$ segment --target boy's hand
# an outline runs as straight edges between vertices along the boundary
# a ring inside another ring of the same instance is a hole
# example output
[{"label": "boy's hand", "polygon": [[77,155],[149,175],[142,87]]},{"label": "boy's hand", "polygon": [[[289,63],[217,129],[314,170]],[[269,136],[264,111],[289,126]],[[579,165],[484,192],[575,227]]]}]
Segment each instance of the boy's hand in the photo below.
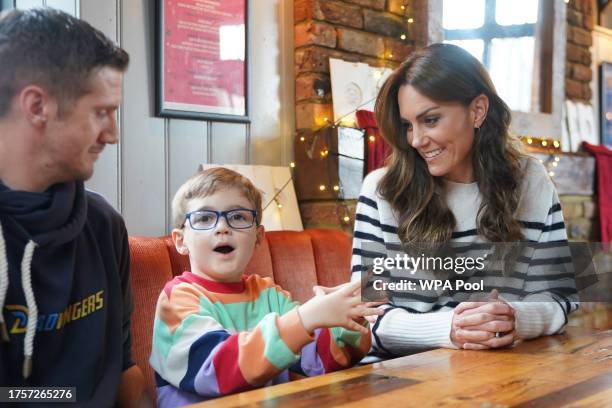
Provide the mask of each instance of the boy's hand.
[{"label": "boy's hand", "polygon": [[362,302],[360,297],[361,281],[356,281],[332,288],[316,287],[315,292],[316,296],[305,303],[298,308],[298,312],[301,316],[302,322],[308,332],[313,333],[316,328],[325,327],[342,327],[349,330],[358,331],[367,334],[369,329],[354,321],[366,316],[381,315],[384,311],[373,306],[381,303],[377,302]]},{"label": "boy's hand", "polygon": [[[349,283],[342,284],[334,287],[328,287],[316,285],[312,287],[315,294],[315,296],[322,296],[333,292],[338,290],[347,285],[351,285],[350,281]],[[378,301],[363,302],[362,306],[369,308],[376,307],[388,303],[388,299],[385,298]],[[377,315],[366,316],[360,317],[354,320],[359,324],[363,325],[366,319],[371,324],[375,324],[377,319]],[[356,293],[359,294],[360,290]]]}]

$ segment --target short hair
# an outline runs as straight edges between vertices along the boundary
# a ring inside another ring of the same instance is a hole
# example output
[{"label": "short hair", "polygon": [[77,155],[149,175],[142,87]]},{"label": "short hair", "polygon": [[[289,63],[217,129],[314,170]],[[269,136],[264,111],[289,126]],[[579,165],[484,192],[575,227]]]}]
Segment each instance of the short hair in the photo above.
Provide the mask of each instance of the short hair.
[{"label": "short hair", "polygon": [[200,171],[188,179],[177,191],[172,201],[172,212],[174,228],[182,228],[184,223],[187,212],[187,208],[190,200],[207,197],[222,189],[235,188],[241,191],[244,196],[253,206],[256,213],[256,223],[260,226],[262,215],[262,195],[260,190],[256,188],[248,178],[232,170],[221,167],[216,167]]},{"label": "short hair", "polygon": [[124,72],[129,64],[129,56],[126,51],[115,44],[101,32],[86,22],[61,11],[50,8],[38,8],[24,11],[15,9],[0,14],[0,59],[2,66],[0,73],[0,118],[6,116],[15,95],[28,84],[35,84],[45,89],[58,103],[60,116],[69,112],[77,100],[89,91],[91,74],[97,69],[108,66]]}]

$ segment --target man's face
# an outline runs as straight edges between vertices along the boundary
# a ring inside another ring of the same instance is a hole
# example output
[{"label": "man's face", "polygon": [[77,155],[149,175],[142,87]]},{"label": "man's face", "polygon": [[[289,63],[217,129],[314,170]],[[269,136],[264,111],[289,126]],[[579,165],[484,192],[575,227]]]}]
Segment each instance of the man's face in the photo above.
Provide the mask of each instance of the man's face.
[{"label": "man's face", "polygon": [[77,100],[72,110],[60,117],[56,114],[49,120],[46,136],[44,140],[46,156],[46,166],[54,176],[55,182],[64,182],[74,180],[87,180],[92,176],[94,163],[98,158],[106,144],[114,144],[118,142],[118,132],[116,118],[116,112],[121,103],[123,73],[111,67],[103,67],[91,73],[89,88],[89,92]]}]

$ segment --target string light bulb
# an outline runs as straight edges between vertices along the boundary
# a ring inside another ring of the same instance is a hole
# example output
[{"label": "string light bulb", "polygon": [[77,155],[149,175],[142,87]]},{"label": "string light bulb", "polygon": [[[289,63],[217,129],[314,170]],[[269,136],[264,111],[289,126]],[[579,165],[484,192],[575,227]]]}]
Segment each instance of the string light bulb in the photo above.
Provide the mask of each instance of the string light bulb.
[{"label": "string light bulb", "polygon": [[553,143],[554,147],[557,148],[561,145],[560,144],[558,140],[554,140]]},{"label": "string light bulb", "polygon": [[339,191],[339,186],[337,185],[336,184],[333,188],[334,191]]},{"label": "string light bulb", "polygon": [[300,139],[301,142],[304,142],[305,141],[305,137],[303,136],[301,136]]},{"label": "string light bulb", "polygon": [[413,18],[409,18],[408,17],[407,22],[410,24],[414,23],[414,19]]},{"label": "string light bulb", "polygon": [[349,216],[345,216],[343,219],[344,222],[348,223],[350,221],[350,217]]},{"label": "string light bulb", "polygon": [[290,165],[291,168],[295,168],[295,163],[293,162],[291,162]]},{"label": "string light bulb", "polygon": [[401,34],[400,38],[401,40],[405,40],[406,39],[406,35],[405,34]]},{"label": "string light bulb", "polygon": [[542,140],[541,143],[542,146],[545,147],[549,144],[547,142],[546,140]]},{"label": "string light bulb", "polygon": [[532,144],[533,143],[533,139],[532,138],[528,138],[527,141],[528,144]]},{"label": "string light bulb", "polygon": [[370,135],[369,137],[369,141],[372,142],[376,141],[375,140],[375,136],[374,135]]},{"label": "string light bulb", "polygon": [[324,191],[326,190],[326,186],[324,185],[320,185],[319,188],[320,191]]}]

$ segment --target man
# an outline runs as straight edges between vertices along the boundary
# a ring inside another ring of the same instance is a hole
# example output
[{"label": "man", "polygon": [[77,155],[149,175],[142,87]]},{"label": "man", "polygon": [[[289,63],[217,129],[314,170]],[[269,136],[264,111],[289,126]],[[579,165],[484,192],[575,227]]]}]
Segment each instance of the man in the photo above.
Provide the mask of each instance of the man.
[{"label": "man", "polygon": [[116,112],[121,103],[123,74],[129,63],[128,54],[87,23],[54,9],[37,9],[28,11],[11,11],[0,17],[0,238],[0,386],[53,386],[76,387],[76,399],[82,406],[134,405],[144,390],[143,375],[131,359],[130,321],[132,305],[129,277],[128,233],[120,216],[101,196],[85,190],[83,182],[92,176],[94,163],[107,144],[118,142]]}]

